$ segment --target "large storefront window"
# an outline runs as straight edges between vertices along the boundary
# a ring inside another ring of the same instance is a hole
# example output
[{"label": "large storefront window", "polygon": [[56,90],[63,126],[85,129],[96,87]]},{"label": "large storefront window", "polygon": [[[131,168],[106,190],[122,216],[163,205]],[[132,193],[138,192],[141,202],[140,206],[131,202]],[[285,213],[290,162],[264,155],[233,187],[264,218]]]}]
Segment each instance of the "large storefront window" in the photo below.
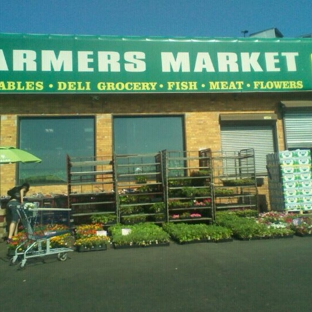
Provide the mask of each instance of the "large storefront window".
[{"label": "large storefront window", "polygon": [[38,164],[23,164],[19,165],[19,182],[27,181],[32,185],[45,184],[57,184],[67,182],[66,173],[66,155],[75,156],[94,156],[95,148],[94,130],[95,124],[93,117],[83,117],[79,118],[65,117],[47,117],[45,118],[21,118],[19,124],[19,147],[33,154],[42,159],[42,162]]},{"label": "large storefront window", "polygon": [[184,151],[183,116],[152,116],[144,117],[140,116],[130,117],[114,117],[114,152],[118,154],[125,154],[156,153],[163,150],[171,150]]}]

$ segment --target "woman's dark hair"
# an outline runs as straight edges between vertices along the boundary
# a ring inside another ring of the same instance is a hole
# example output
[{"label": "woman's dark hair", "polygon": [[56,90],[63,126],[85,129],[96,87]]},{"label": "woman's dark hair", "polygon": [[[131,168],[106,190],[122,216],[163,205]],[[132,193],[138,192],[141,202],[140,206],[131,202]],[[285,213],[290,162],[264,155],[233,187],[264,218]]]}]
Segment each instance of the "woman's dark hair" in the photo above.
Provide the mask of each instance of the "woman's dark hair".
[{"label": "woman's dark hair", "polygon": [[29,190],[30,186],[29,183],[26,182],[19,186],[16,186],[9,190],[7,193],[11,198],[18,199],[20,196],[20,192],[22,188],[25,188],[25,193],[23,194],[26,194]]},{"label": "woman's dark hair", "polygon": [[20,190],[21,189],[25,187],[25,193],[27,193],[28,192],[30,187],[29,183],[26,182],[24,183],[20,186]]}]

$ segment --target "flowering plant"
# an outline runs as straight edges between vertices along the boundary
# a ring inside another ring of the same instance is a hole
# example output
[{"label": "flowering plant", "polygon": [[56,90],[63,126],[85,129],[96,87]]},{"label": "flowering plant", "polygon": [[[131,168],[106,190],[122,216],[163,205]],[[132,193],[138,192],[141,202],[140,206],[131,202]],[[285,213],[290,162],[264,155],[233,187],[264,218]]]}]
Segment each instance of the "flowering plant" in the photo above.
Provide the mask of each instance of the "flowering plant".
[{"label": "flowering plant", "polygon": [[178,214],[174,214],[169,216],[171,217],[169,218],[174,219],[179,219],[180,216]]},{"label": "flowering plant", "polygon": [[44,228],[45,231],[54,231],[58,232],[59,231],[63,231],[68,229],[68,226],[61,224],[52,224],[50,225],[46,225]]},{"label": "flowering plant", "polygon": [[210,206],[211,204],[211,199],[209,198],[207,199],[205,199],[201,201],[194,200],[194,206]]},{"label": "flowering plant", "polygon": [[[58,232],[63,231],[68,229],[68,227],[64,225],[60,224],[55,224],[53,225],[44,225],[35,226],[34,229],[34,234],[39,236],[42,235],[49,234],[49,232]],[[27,239],[27,233],[22,229],[20,231],[17,235],[13,236],[11,241],[8,245],[9,250],[10,249],[14,249],[20,244]],[[51,238],[51,243],[52,247],[65,246],[67,245],[66,238],[70,236],[70,233],[66,233],[66,234],[55,236]],[[24,248],[28,245],[26,244],[22,247]]]},{"label": "flowering plant", "polygon": [[183,212],[180,216],[180,218],[189,218],[190,217],[190,213],[188,212]]},{"label": "flowering plant", "polygon": [[268,228],[277,229],[287,228],[288,227],[286,223],[282,223],[282,222],[280,223],[272,223],[268,225]]},{"label": "flowering plant", "polygon": [[103,230],[103,228],[102,224],[98,223],[92,223],[94,224],[82,225],[78,226],[76,229],[76,238],[89,237],[95,236],[97,231],[102,230]]},{"label": "flowering plant", "polygon": [[15,250],[17,246],[27,239],[26,233],[22,231],[23,232],[20,232],[16,235],[12,237],[12,239],[8,244],[8,249],[13,249]]},{"label": "flowering plant", "polygon": [[93,236],[89,237],[83,237],[76,240],[75,243],[76,246],[87,246],[85,247],[100,246],[107,245],[110,241],[109,237],[107,236]]},{"label": "flowering plant", "polygon": [[292,220],[292,224],[291,226],[292,228],[296,233],[297,234],[301,236],[306,235],[311,235],[312,233],[312,217],[310,216],[305,216],[303,217],[295,218]]},{"label": "flowering plant", "polygon": [[296,233],[300,235],[305,235],[309,234],[308,235],[312,234],[312,225],[305,222],[302,223],[298,226],[295,228]]},{"label": "flowering plant", "polygon": [[294,232],[291,228],[290,224],[285,221],[290,217],[285,218],[285,214],[281,214],[276,212],[272,212],[263,214],[258,218],[248,217],[239,217],[236,213],[232,212],[231,213],[225,212],[219,212],[216,219],[218,224],[230,228],[233,232],[234,237],[241,239],[261,238],[278,237],[292,236]]},{"label": "flowering plant", "polygon": [[67,247],[71,248],[72,247],[72,243],[69,242],[71,242],[70,239],[72,237],[70,233],[67,233],[65,234],[51,237],[50,240],[52,248],[61,247]]},{"label": "flowering plant", "polygon": [[201,216],[201,214],[197,213],[191,213],[190,216],[192,218],[200,218]]},{"label": "flowering plant", "polygon": [[269,211],[271,212],[262,213],[259,215],[259,219],[258,219],[260,223],[267,223],[265,224],[274,223],[276,224],[281,223],[289,223],[289,225],[292,221],[294,214],[286,214],[283,212]]}]

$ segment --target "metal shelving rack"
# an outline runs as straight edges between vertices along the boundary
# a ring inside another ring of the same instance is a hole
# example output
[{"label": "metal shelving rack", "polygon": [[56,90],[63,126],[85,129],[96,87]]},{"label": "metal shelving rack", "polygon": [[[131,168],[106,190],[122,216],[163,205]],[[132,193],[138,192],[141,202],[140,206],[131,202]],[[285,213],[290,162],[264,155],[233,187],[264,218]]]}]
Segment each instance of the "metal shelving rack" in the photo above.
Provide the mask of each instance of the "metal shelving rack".
[{"label": "metal shelving rack", "polygon": [[142,222],[150,222],[157,223],[166,221],[166,210],[164,198],[164,193],[163,164],[161,152],[156,154],[114,155],[116,190],[116,199],[118,215],[118,221],[123,224],[130,224]]},{"label": "metal shelving rack", "polygon": [[213,179],[214,201],[216,211],[228,209],[258,209],[258,203],[257,198],[258,198],[256,174],[255,163],[255,156],[254,149],[244,149],[237,151],[227,151],[213,152],[212,155]]},{"label": "metal shelving rack", "polygon": [[114,168],[112,158],[107,156],[95,157],[71,157],[67,154],[67,177],[68,203],[68,207],[72,208],[72,216],[74,219],[75,223],[80,223],[79,220],[84,220],[92,215],[101,214],[108,214],[117,216],[115,194]]},{"label": "metal shelving rack", "polygon": [[208,149],[200,151],[163,151],[163,157],[165,160],[164,175],[166,178],[166,185],[165,192],[167,211],[167,217],[170,222],[205,222],[212,223],[215,218],[212,191],[212,183],[211,151]]}]

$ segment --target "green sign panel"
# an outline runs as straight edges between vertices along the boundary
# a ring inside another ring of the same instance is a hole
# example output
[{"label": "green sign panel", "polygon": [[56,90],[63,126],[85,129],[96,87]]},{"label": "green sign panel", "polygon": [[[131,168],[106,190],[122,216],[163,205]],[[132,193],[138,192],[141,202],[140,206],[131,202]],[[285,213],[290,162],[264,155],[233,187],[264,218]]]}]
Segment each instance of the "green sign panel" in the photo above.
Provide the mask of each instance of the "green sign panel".
[{"label": "green sign panel", "polygon": [[0,93],[179,93],[246,92],[279,92],[312,90],[312,39],[258,39],[252,38],[230,39],[189,38],[157,38],[86,36],[28,35],[0,34]]}]

